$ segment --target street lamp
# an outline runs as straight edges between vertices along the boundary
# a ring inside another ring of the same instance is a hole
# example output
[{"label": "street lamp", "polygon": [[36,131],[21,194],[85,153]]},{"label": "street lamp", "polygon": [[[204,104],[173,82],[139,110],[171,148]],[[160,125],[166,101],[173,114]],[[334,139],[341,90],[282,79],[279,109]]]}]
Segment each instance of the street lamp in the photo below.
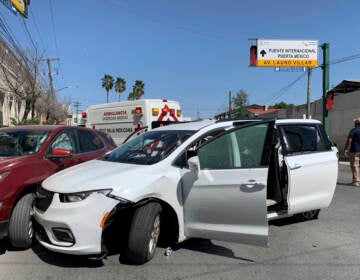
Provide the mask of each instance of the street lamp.
[{"label": "street lamp", "polygon": [[70,86],[66,86],[61,88],[54,91],[55,93],[65,89],[72,88],[77,88],[80,86],[76,85],[68,85]]}]

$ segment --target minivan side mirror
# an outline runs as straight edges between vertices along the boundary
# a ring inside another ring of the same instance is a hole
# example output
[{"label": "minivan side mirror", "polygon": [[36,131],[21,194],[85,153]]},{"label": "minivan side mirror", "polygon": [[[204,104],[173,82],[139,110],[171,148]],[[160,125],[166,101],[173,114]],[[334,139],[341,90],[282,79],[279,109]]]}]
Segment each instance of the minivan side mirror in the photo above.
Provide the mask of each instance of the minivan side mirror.
[{"label": "minivan side mirror", "polygon": [[196,179],[198,178],[198,176],[200,169],[200,160],[198,156],[194,156],[188,159],[188,165],[191,172]]}]

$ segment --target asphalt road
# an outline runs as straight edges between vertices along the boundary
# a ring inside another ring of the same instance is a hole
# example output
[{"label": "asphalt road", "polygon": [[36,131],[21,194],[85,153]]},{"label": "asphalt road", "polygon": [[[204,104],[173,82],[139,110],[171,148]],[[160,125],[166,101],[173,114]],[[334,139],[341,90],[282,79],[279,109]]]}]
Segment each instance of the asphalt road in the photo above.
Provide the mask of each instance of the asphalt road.
[{"label": "asphalt road", "polygon": [[5,242],[0,241],[0,279],[8,280],[17,279],[133,279],[260,279],[304,279],[308,280],[317,279],[360,279],[360,188],[353,187],[347,184],[351,181],[351,174],[348,166],[340,166],[339,178],[334,200],[329,208],[321,211],[318,220],[303,222],[295,222],[291,219],[274,222],[270,224],[269,247],[266,248],[222,242],[201,240],[190,240],[175,248],[171,256],[165,257],[163,248],[158,248],[156,255],[151,262],[140,266],[130,265],[122,262],[118,255],[111,256],[104,260],[90,260],[85,258],[56,254],[45,250],[39,245],[34,245],[32,249],[21,251],[16,251]]}]

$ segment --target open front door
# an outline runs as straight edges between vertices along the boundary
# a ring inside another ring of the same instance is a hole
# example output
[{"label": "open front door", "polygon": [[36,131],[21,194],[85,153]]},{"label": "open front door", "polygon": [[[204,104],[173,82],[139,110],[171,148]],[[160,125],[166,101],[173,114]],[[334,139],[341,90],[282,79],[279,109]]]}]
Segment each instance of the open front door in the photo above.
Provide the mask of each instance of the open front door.
[{"label": "open front door", "polygon": [[196,237],[259,245],[267,245],[268,229],[266,202],[266,187],[274,121],[268,121],[235,128],[220,136],[207,142],[197,150],[197,156],[191,159],[192,163],[198,161],[198,172],[192,172],[195,178],[193,185],[184,203],[184,215],[185,235],[189,237]]}]

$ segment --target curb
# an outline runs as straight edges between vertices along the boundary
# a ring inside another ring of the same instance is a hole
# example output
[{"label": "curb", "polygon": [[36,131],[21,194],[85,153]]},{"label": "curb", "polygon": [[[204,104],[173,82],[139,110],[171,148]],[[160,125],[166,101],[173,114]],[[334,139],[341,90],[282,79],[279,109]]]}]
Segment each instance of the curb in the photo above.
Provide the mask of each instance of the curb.
[{"label": "curb", "polygon": [[346,161],[339,161],[339,165],[341,165],[350,166],[350,162]]}]

